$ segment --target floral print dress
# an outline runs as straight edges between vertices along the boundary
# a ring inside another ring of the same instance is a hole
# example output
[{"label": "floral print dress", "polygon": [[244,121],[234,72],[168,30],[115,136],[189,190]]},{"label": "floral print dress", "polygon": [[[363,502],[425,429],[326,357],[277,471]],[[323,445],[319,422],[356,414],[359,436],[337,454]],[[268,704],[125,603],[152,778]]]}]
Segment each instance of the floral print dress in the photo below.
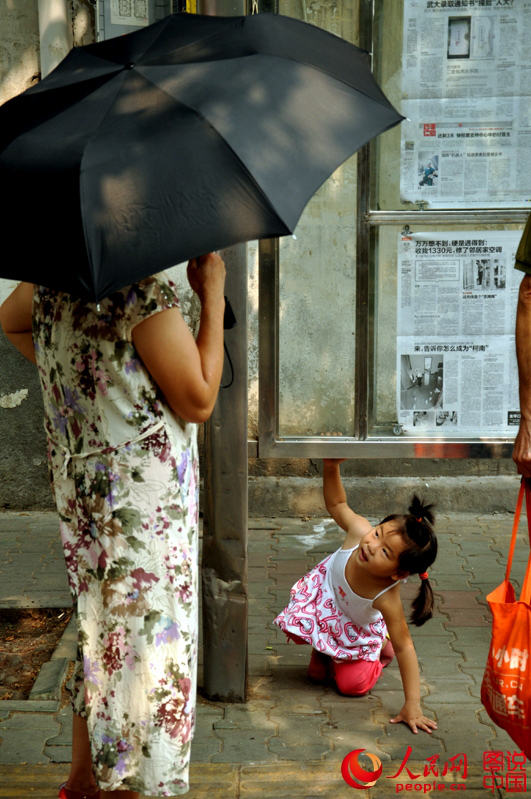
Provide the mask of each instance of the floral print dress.
[{"label": "floral print dress", "polygon": [[71,687],[74,711],[87,719],[95,774],[101,790],[128,790],[155,796],[174,796],[188,790],[188,766],[194,725],[197,649],[197,571],[198,463],[195,426],[173,416],[131,343],[133,327],[150,316],[178,304],[173,284],[163,273],[116,292],[96,305],[44,287],[35,287],[33,308],[35,352],[43,394],[52,486],[59,515],[69,581],[77,611],[79,642],[78,655]]}]

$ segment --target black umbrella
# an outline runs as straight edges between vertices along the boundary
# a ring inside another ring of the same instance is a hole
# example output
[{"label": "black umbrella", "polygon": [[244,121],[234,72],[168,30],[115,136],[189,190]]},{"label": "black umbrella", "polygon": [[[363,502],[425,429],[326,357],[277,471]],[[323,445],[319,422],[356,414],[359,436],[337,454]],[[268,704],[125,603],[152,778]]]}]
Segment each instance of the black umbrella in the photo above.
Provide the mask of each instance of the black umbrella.
[{"label": "black umbrella", "polygon": [[3,259],[0,276],[43,284],[96,300],[129,283],[201,253],[257,238],[280,236],[293,231],[307,201],[336,167],[373,137],[403,119],[380,91],[370,71],[368,53],[314,26],[287,17],[265,14],[243,17],[217,17],[177,14],[130,34],[73,50],[49,76],[0,108],[0,180],[2,187],[0,230],[5,254],[12,248],[13,256]]}]

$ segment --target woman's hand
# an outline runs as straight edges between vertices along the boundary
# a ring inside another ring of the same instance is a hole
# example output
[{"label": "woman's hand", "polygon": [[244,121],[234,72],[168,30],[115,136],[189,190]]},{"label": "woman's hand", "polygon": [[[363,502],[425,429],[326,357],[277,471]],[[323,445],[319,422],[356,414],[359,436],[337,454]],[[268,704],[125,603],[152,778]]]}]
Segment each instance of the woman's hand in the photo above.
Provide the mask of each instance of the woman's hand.
[{"label": "woman's hand", "polygon": [[338,465],[347,460],[347,458],[333,458],[335,459],[328,458],[324,458],[323,460],[323,464],[326,465]]},{"label": "woman's hand", "polygon": [[406,702],[397,716],[390,719],[390,723],[396,723],[403,722],[407,724],[415,735],[419,729],[423,730],[430,734],[432,730],[437,729],[437,723],[423,714],[420,704],[416,703],[410,703]]},{"label": "woman's hand", "polygon": [[187,268],[187,274],[189,283],[194,292],[197,294],[202,303],[207,295],[214,299],[224,295],[224,289],[226,272],[224,262],[220,256],[216,253],[210,253],[189,260]]}]

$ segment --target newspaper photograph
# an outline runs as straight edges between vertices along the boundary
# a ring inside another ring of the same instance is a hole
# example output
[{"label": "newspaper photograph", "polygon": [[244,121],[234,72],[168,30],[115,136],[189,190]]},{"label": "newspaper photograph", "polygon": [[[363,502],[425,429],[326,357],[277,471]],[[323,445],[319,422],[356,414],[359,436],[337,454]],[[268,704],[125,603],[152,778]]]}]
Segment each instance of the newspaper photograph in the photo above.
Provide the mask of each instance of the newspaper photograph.
[{"label": "newspaper photograph", "polygon": [[450,436],[515,435],[519,422],[518,376],[515,351],[514,330],[518,290],[522,275],[514,267],[514,259],[521,233],[517,231],[453,231],[399,236],[398,253],[397,354],[397,416],[403,434],[418,436]]},{"label": "newspaper photograph", "polygon": [[137,27],[146,26],[149,24],[149,11],[148,6],[149,0],[111,0],[111,5],[110,9],[111,17],[111,24],[125,25],[129,25]]},{"label": "newspaper photograph", "polygon": [[525,0],[448,0],[444,3],[433,0],[405,0],[404,7],[402,90],[401,111],[407,118],[401,125],[401,170],[400,181],[402,201],[433,207],[531,207],[531,66],[525,32],[531,30],[531,3]]}]

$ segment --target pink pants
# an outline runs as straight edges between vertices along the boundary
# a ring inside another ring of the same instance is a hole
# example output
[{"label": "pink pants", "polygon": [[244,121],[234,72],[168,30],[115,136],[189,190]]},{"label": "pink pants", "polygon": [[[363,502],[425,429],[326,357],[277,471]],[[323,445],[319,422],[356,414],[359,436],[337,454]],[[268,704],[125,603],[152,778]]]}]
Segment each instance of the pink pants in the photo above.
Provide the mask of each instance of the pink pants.
[{"label": "pink pants", "polygon": [[[360,696],[365,694],[373,688],[380,676],[384,667],[390,663],[394,656],[394,652],[391,642],[387,641],[381,652],[379,660],[373,661],[360,660],[356,661],[335,661],[330,657],[313,649],[308,671],[309,678],[318,682],[326,680],[329,673],[332,677],[340,694],[351,696]],[[290,633],[285,634],[297,644],[307,644],[303,639]]]}]

